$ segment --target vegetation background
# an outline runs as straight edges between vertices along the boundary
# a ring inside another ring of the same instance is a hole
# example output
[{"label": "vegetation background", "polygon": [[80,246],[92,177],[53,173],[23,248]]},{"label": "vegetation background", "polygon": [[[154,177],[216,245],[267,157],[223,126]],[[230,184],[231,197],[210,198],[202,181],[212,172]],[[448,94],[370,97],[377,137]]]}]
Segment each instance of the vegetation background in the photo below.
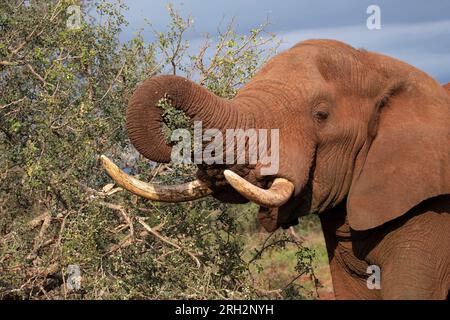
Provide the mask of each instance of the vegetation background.
[{"label": "vegetation background", "polygon": [[[193,19],[181,15],[169,4],[168,11],[171,21],[166,30],[153,30],[151,25],[126,43],[119,41],[120,29],[127,24],[122,13],[127,9],[120,1],[30,0],[13,0],[0,2],[0,299],[250,299],[257,298],[302,299],[333,298],[325,248],[317,217],[304,217],[297,228],[288,233],[282,230],[269,235],[260,230],[256,218],[257,207],[253,205],[224,205],[210,198],[182,204],[166,204],[146,201],[116,187],[100,166],[99,154],[107,154],[130,173],[146,181],[172,183],[191,180],[196,167],[152,163],[138,155],[129,142],[124,126],[124,116],[127,102],[137,85],[147,77],[162,73],[180,74],[197,81],[220,96],[230,98],[277,49],[278,39],[265,31],[266,22],[242,36],[234,33],[233,20],[221,31],[217,40],[205,35],[204,43],[194,55],[188,53],[189,44],[184,35],[193,25]],[[169,106],[162,105],[166,125],[170,129],[185,121],[181,114]],[[70,265],[80,266],[81,288],[68,287]],[[81,26],[73,27],[73,5],[81,10]],[[142,32],[155,32],[156,40],[152,43],[144,43]]]}]

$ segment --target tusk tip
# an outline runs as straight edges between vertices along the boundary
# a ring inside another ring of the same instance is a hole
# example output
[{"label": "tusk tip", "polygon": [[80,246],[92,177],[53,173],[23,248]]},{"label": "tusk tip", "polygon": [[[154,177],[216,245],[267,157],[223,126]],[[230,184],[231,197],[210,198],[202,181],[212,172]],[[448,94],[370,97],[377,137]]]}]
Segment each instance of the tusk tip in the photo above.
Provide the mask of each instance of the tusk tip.
[{"label": "tusk tip", "polygon": [[113,161],[108,158],[107,156],[103,155],[101,155],[100,158],[103,168],[107,171],[110,176],[114,179],[115,174],[113,174],[117,171],[120,171],[120,169],[115,165]]},{"label": "tusk tip", "polygon": [[223,173],[226,180],[231,184],[235,181],[243,180],[243,178],[239,176],[239,175],[234,172],[230,170],[226,169]]},{"label": "tusk tip", "polygon": [[225,171],[224,169],[224,173],[223,171],[225,177],[230,177],[236,174],[230,170],[226,169]]},{"label": "tusk tip", "polygon": [[100,157],[100,159],[102,162],[102,163],[104,166],[112,162],[108,157],[102,154]]}]

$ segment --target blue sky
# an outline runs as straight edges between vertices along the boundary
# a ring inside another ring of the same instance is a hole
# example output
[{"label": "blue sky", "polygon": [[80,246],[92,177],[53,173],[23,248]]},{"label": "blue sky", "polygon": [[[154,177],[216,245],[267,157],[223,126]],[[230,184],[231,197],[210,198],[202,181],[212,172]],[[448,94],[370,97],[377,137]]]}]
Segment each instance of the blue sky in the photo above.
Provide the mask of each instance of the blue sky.
[{"label": "blue sky", "polygon": [[[302,40],[314,38],[325,38],[341,40],[355,47],[383,53],[407,62],[425,71],[442,83],[450,82],[450,0],[411,0],[407,1],[399,0],[384,1],[348,0],[336,1],[312,0],[172,0],[174,7],[185,16],[191,15],[194,20],[194,30],[187,35],[194,47],[203,34],[207,33],[214,37],[220,24],[225,25],[235,16],[237,33],[247,34],[250,29],[257,26],[268,18],[271,24],[268,29],[283,41],[280,50],[287,49]],[[129,8],[126,17],[130,24],[123,32],[123,39],[129,39],[135,31],[145,26],[145,19],[149,19],[156,30],[164,30],[169,20],[166,8],[168,0],[124,0]],[[366,23],[368,16],[366,8],[373,3],[381,8],[381,30],[368,30]],[[144,32],[144,38],[148,41],[153,40],[150,32]]]}]

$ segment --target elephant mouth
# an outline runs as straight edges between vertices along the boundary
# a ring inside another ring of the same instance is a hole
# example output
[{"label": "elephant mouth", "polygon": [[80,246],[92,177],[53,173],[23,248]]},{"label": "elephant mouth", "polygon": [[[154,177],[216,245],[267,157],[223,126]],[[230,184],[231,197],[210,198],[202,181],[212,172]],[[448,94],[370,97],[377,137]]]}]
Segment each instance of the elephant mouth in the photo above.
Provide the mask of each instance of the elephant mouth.
[{"label": "elephant mouth", "polygon": [[[173,185],[166,185],[154,184],[141,181],[127,174],[123,171],[109,159],[103,155],[101,157],[102,165],[110,176],[123,188],[137,195],[150,200],[172,203],[190,201],[199,199],[215,193],[215,190],[206,182],[199,179],[183,184]],[[275,177],[272,182],[270,188],[266,189],[261,188],[249,182],[231,170],[224,170],[223,174],[229,185],[243,197],[263,207],[270,208],[276,208],[282,206],[291,198],[294,193],[294,184],[285,178]]]}]

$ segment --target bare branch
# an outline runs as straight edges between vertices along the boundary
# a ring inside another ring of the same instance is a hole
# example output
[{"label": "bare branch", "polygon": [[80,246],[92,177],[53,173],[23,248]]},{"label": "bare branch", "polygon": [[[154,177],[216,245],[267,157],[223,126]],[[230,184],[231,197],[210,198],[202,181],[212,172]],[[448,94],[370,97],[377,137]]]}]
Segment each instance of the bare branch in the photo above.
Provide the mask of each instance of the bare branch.
[{"label": "bare branch", "polygon": [[[18,100],[13,101],[2,106],[0,106],[0,110],[6,109],[7,108],[11,106],[13,106],[19,104],[24,101],[27,97],[25,95],[24,97]],[[19,111],[20,109],[20,105],[18,108],[14,108],[9,111],[8,112],[4,114],[4,117],[8,116]]]},{"label": "bare branch", "polygon": [[126,64],[125,62],[124,62],[111,83],[109,87],[102,97],[94,102],[97,102],[95,103],[102,101],[108,94],[112,88],[115,83],[116,83],[122,72]]},{"label": "bare branch", "polygon": [[138,222],[149,232],[154,236],[160,240],[176,248],[177,249],[185,251],[194,261],[196,264],[199,269],[201,265],[199,260],[198,259],[193,253],[177,244],[168,239],[160,234],[145,223],[142,219],[138,219]]},{"label": "bare branch", "polygon": [[128,226],[130,231],[130,235],[133,239],[134,237],[134,228],[132,220],[127,214],[125,209],[121,206],[119,205],[106,202],[103,201],[99,201],[99,205],[100,204],[106,207],[114,210],[119,211],[123,219],[124,219]]},{"label": "bare branch", "polygon": [[26,66],[35,77],[45,85],[47,84],[46,80],[39,74],[38,74],[30,64],[26,64]]},{"label": "bare branch", "polygon": [[17,62],[13,61],[13,62],[5,60],[1,60],[3,61],[0,61],[0,65],[5,66],[12,66],[17,65]]}]

